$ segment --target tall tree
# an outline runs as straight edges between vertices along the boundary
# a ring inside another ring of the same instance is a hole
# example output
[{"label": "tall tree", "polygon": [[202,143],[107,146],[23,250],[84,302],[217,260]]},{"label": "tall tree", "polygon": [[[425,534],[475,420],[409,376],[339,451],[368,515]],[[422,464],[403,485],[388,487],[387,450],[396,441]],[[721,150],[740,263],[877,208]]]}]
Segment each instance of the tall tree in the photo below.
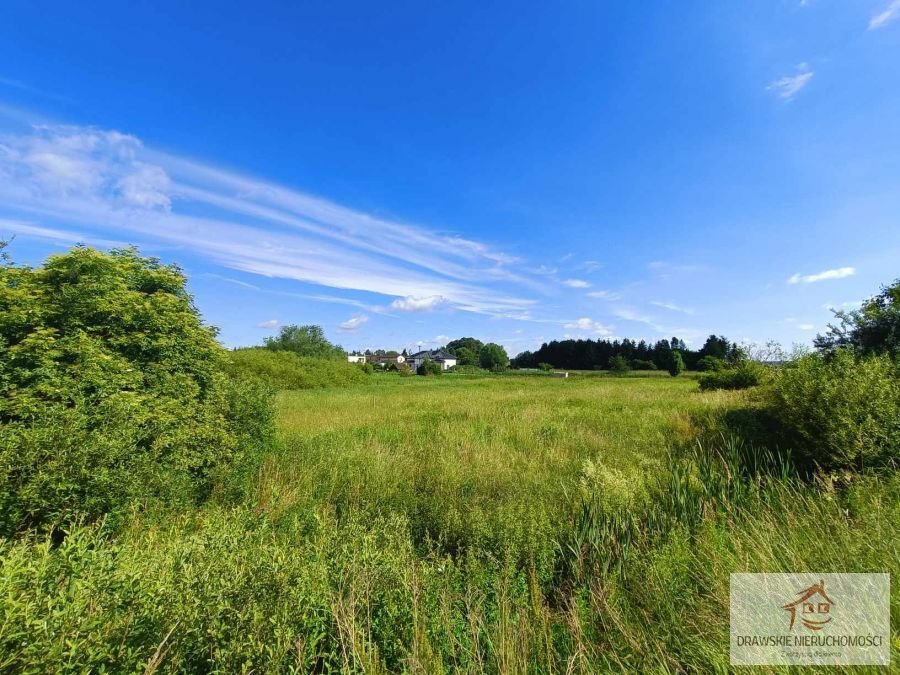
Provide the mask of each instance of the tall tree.
[{"label": "tall tree", "polygon": [[890,285],[882,287],[881,292],[863,303],[859,310],[851,311],[833,311],[838,323],[829,325],[828,333],[816,337],[814,343],[819,350],[830,352],[839,347],[849,347],[862,354],[880,354],[887,353],[896,356],[900,355],[900,278]]},{"label": "tall tree", "polygon": [[488,343],[483,346],[479,352],[479,362],[482,368],[493,370],[505,368],[509,365],[509,359],[505,349],[501,345],[494,343]]},{"label": "tall tree", "polygon": [[278,336],[266,338],[265,345],[268,349],[291,351],[301,356],[321,358],[343,358],[347,355],[343,349],[329,342],[325,337],[323,329],[316,325],[286,325],[281,328]]}]

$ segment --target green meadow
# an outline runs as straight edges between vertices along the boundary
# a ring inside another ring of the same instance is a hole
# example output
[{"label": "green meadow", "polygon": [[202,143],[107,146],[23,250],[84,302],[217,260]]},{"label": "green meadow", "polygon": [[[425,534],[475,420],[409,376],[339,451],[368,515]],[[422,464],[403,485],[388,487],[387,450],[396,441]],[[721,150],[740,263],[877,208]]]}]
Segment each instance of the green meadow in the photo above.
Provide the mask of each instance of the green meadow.
[{"label": "green meadow", "polygon": [[[316,326],[287,326],[264,346],[228,351],[199,315],[180,269],[126,250],[106,253],[83,247],[50,258],[39,268],[13,264],[0,250],[0,673],[684,673],[729,672],[729,574],[737,572],[900,572],[900,416],[900,372],[896,344],[900,283],[844,319],[855,327],[812,352],[771,367],[733,347],[700,375],[685,372],[680,351],[672,349],[666,370],[638,371],[621,355],[609,361],[614,371],[573,371],[564,379],[548,368],[509,370],[498,345],[484,345],[478,361],[445,373],[435,362],[410,371],[353,364]],[[892,584],[893,664],[900,663],[900,591]],[[615,345],[581,342],[580,349],[607,349]]]},{"label": "green meadow", "polygon": [[[896,479],[860,478],[842,492],[784,478],[784,468],[723,433],[722,419],[755,406],[747,392],[700,392],[694,379],[663,377],[403,377],[389,373],[352,388],[280,392],[278,399],[278,441],[241,483],[194,511],[137,513],[114,533],[102,523],[72,527],[61,548],[38,536],[4,543],[0,591],[3,610],[1,670],[8,672],[413,672],[422,673],[727,672],[729,572],[832,569],[900,572],[897,525],[900,520],[900,484]],[[892,606],[896,628],[899,605],[895,585]]]}]

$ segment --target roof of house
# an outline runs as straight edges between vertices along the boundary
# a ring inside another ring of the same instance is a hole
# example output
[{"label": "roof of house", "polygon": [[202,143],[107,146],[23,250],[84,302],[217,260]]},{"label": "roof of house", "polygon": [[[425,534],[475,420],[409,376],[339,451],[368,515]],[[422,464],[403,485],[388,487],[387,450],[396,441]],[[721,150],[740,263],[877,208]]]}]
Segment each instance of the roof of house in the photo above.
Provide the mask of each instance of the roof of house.
[{"label": "roof of house", "polygon": [[415,359],[424,358],[434,360],[456,360],[456,356],[446,351],[440,350],[423,350],[412,355],[408,358]]}]

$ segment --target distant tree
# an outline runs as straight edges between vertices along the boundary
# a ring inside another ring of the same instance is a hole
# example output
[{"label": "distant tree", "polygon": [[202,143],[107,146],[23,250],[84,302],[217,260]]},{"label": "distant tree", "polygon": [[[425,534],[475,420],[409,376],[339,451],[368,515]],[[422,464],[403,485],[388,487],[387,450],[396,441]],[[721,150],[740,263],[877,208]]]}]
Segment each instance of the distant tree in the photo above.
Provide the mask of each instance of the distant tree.
[{"label": "distant tree", "polygon": [[449,352],[454,355],[459,359],[460,355],[458,350],[463,349],[468,349],[474,354],[478,354],[480,350],[485,344],[481,341],[472,337],[464,337],[448,342],[445,348]]},{"label": "distant tree", "polygon": [[731,343],[723,336],[710,335],[699,352],[700,357],[712,357],[723,360],[728,358],[732,348]]},{"label": "distant tree", "polygon": [[278,336],[265,338],[265,345],[268,349],[290,351],[302,356],[322,358],[345,358],[346,352],[341,348],[331,343],[325,338],[323,329],[316,325],[286,325],[281,328]]},{"label": "distant tree", "polygon": [[610,358],[609,363],[609,370],[614,374],[623,374],[629,371],[630,367],[627,359],[621,355],[617,355]]},{"label": "distant tree", "polygon": [[553,365],[549,363],[544,362],[540,362],[537,367],[541,370],[547,372],[552,370],[553,369]]},{"label": "distant tree", "polygon": [[495,343],[487,343],[479,350],[479,365],[483,368],[491,370],[505,369],[509,364],[509,359],[506,351],[502,346]]},{"label": "distant tree", "polygon": [[458,365],[463,366],[478,366],[478,352],[466,347],[457,347],[453,353],[456,356]]},{"label": "distant tree", "polygon": [[685,370],[685,366],[681,352],[678,350],[672,350],[670,356],[670,361],[668,365],[668,370],[671,376],[678,376]]},{"label": "distant tree", "polygon": [[828,332],[815,338],[814,344],[820,351],[831,352],[840,347],[848,347],[860,354],[889,354],[900,357],[900,278],[889,286],[884,286],[879,294],[865,301],[858,311],[834,311],[835,318],[839,321],[836,325],[830,324]]},{"label": "distant tree", "polygon": [[511,362],[512,367],[519,368],[531,368],[537,365],[534,354],[530,351],[526,350],[517,355]]},{"label": "distant tree", "polygon": [[640,359],[634,359],[631,363],[632,369],[637,370],[650,370],[650,371],[658,369],[656,365],[653,361]]}]

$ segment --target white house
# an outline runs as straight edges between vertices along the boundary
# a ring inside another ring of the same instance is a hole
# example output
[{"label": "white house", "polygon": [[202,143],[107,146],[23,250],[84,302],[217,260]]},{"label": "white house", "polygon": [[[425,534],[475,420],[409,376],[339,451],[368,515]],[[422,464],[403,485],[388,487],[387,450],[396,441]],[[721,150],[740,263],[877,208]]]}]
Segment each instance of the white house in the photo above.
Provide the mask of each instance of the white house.
[{"label": "white house", "polygon": [[366,354],[348,354],[348,363],[366,363]]},{"label": "white house", "polygon": [[416,353],[408,357],[407,361],[411,369],[415,370],[427,360],[429,360],[440,364],[442,370],[447,370],[457,365],[457,360],[455,356],[445,351],[439,350],[424,350]]}]

